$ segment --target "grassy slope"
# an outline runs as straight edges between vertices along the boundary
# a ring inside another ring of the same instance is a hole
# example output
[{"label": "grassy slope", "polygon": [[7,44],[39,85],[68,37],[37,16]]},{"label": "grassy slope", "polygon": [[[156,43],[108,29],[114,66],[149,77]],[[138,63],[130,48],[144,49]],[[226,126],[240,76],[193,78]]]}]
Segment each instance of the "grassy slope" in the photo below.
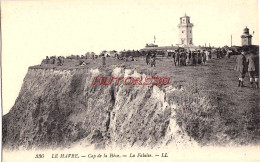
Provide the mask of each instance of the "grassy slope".
[{"label": "grassy slope", "polygon": [[[163,58],[157,60],[155,69],[145,65],[145,58],[137,58],[138,61],[131,62],[133,61],[126,62],[123,60],[119,60],[112,58],[107,58],[106,63],[112,68],[116,65],[123,65],[127,68],[135,68],[139,71],[154,76],[171,77],[171,84],[176,87],[185,87],[185,93],[179,95],[178,101],[180,109],[177,110],[177,119],[182,127],[187,131],[190,136],[203,145],[212,144],[236,144],[240,145],[246,144],[259,143],[260,139],[260,99],[259,90],[254,89],[247,87],[243,88],[237,87],[238,73],[232,69],[234,69],[236,56],[233,56],[229,59],[213,59],[207,62],[207,65],[195,66],[175,67],[173,64],[172,58],[167,59]],[[86,60],[89,64],[85,67],[94,68],[100,68],[102,61],[100,57],[96,60]],[[72,67],[83,68],[75,65],[77,62],[69,63],[62,67],[57,67],[57,69],[67,69]],[[249,78],[247,73],[246,76],[245,85],[249,87]],[[198,102],[197,106],[192,106],[194,102]],[[206,100],[201,99],[205,96]],[[40,66],[34,66],[38,68]]]}]

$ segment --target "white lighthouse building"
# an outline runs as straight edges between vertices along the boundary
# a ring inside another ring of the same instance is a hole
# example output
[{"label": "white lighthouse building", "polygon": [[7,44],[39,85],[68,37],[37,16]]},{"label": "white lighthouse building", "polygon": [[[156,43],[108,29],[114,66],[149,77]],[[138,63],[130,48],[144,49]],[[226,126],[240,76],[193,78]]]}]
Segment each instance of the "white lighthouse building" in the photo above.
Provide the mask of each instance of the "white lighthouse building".
[{"label": "white lighthouse building", "polygon": [[253,35],[249,34],[249,29],[246,27],[243,31],[243,35],[241,35],[242,46],[245,46],[252,45],[252,36]]},{"label": "white lighthouse building", "polygon": [[180,22],[178,26],[179,30],[179,44],[177,45],[186,46],[193,46],[192,27],[195,26],[191,23],[190,22],[190,17],[185,14],[185,16],[181,17],[180,18]]}]

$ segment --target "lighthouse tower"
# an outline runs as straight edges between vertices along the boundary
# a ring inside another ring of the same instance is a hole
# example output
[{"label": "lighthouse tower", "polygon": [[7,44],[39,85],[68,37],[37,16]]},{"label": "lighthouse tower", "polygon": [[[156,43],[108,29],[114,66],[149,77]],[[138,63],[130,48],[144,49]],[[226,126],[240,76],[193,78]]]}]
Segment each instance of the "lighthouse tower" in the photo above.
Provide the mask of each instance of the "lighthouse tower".
[{"label": "lighthouse tower", "polygon": [[179,44],[184,46],[188,46],[193,45],[192,28],[194,26],[191,22],[190,24],[190,17],[185,14],[185,16],[181,17],[180,18],[180,22],[178,26],[179,30]]},{"label": "lighthouse tower", "polygon": [[251,42],[252,37],[253,36],[249,34],[249,29],[246,27],[243,31],[243,35],[241,35],[242,45],[243,46],[253,45],[252,44],[252,40]]}]

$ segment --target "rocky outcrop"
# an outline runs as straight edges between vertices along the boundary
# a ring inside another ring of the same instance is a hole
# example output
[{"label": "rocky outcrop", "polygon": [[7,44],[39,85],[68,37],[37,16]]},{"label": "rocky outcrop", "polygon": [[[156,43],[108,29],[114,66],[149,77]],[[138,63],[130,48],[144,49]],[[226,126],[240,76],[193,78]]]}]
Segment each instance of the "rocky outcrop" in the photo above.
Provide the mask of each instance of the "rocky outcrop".
[{"label": "rocky outcrop", "polygon": [[112,70],[108,68],[96,69],[52,70],[54,69],[29,69],[17,99],[10,112],[3,117],[3,142],[4,148],[18,148],[22,147],[28,149],[36,147],[39,148],[45,148],[68,147],[74,144],[82,144],[82,140],[94,145],[98,148],[104,148],[115,145],[121,147],[130,147],[134,146],[151,147],[157,147],[165,146],[171,143],[180,144],[187,144],[191,143],[188,136],[176,123],[175,104],[169,100],[169,94],[175,93],[176,89],[170,86],[152,86],[138,85],[134,86],[120,85],[91,85],[92,81],[95,76],[145,76],[133,70],[117,67]]}]

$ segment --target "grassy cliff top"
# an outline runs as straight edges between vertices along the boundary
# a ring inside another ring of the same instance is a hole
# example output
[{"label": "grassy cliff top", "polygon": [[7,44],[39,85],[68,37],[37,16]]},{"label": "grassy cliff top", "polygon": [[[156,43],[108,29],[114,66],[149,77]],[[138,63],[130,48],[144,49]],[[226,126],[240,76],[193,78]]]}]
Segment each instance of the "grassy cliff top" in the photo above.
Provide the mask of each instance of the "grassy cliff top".
[{"label": "grassy cliff top", "polygon": [[[42,107],[44,112],[47,108],[53,108],[49,114],[51,118],[62,125],[65,123],[57,120],[56,115],[60,114],[60,119],[67,120],[59,111],[63,111],[70,114],[70,111],[79,110],[93,111],[93,116],[100,116],[100,122],[104,121],[102,114],[104,106],[111,107],[103,101],[109,101],[112,96],[118,87],[113,88],[108,86],[83,87],[83,83],[90,82],[89,78],[88,69],[98,69],[108,75],[118,66],[128,69],[134,69],[139,73],[143,73],[149,76],[171,77],[170,85],[179,89],[178,91],[167,91],[169,85],[150,87],[160,89],[154,92],[158,98],[167,93],[166,98],[162,98],[163,101],[169,103],[173,102],[177,104],[177,109],[170,109],[174,112],[174,118],[179,126],[191,137],[201,145],[218,145],[233,144],[238,145],[259,144],[260,140],[260,97],[259,90],[255,89],[249,88],[249,78],[247,73],[245,81],[246,88],[237,87],[238,81],[238,73],[234,69],[236,62],[236,55],[229,58],[218,59],[214,58],[208,61],[206,65],[190,66],[174,66],[173,58],[157,58],[156,63],[156,67],[151,68],[150,65],[146,65],[145,58],[137,58],[137,61],[131,61],[119,60],[115,58],[106,58],[106,65],[102,67],[102,58],[91,60],[86,60],[87,65],[83,66],[79,66],[79,60],[73,60],[65,62],[63,66],[58,66],[49,64],[30,67],[32,69],[54,69],[58,70],[87,69],[72,72],[73,75],[49,75],[53,73],[48,71],[47,75],[41,75],[35,84],[34,77],[27,77],[32,80],[27,82],[29,88],[25,88],[24,95],[20,95],[20,100],[29,95],[34,96],[39,94],[39,85],[45,87],[41,90],[45,92],[45,97],[51,102],[42,103],[42,97],[38,98],[38,104],[35,106]],[[142,122],[143,118],[150,119],[149,113],[154,114],[150,111],[153,109],[161,114],[154,122],[169,124],[166,118],[161,118],[164,116],[170,116],[170,114],[161,110],[160,104],[150,104],[156,99],[152,98],[148,86],[140,86],[138,92],[139,106],[134,106],[136,101],[127,102],[121,108],[126,110],[125,115],[129,115],[133,108],[138,108],[143,113],[137,112],[132,116],[139,116],[138,120],[132,120]],[[125,98],[134,98],[135,88],[139,87],[121,86],[124,90],[120,90],[117,97],[121,97],[119,104],[125,103]],[[138,126],[134,126],[129,131],[136,133],[148,132],[143,130]],[[93,102],[92,109],[74,109],[80,107],[87,107],[86,103]],[[27,107],[27,102],[32,102],[31,97],[28,100],[19,102]],[[89,123],[96,123],[95,118],[90,116],[85,119],[94,120]],[[123,114],[118,124],[120,125],[125,120]],[[162,132],[162,137],[165,131],[163,126],[162,131],[154,130],[154,133]],[[92,97],[92,91],[97,92],[93,99],[87,99]],[[67,91],[57,91],[63,87],[67,87]],[[104,137],[99,132],[93,137]],[[60,140],[60,135],[54,134],[56,139]],[[99,106],[97,106],[97,98],[101,101]],[[20,107],[18,105],[13,111],[18,111]],[[79,125],[77,128],[80,131],[84,128]],[[34,93],[31,92],[32,87],[36,88]],[[122,130],[130,128],[127,124]],[[51,83],[51,86],[45,86],[47,82]],[[133,139],[140,135],[132,135]],[[52,128],[53,124],[47,120]],[[157,93],[162,90],[165,93]],[[22,113],[14,113],[16,116]],[[28,108],[36,105],[31,104]],[[66,100],[61,98],[67,96]],[[139,128],[139,131],[132,131]],[[144,106],[144,101],[148,103]],[[63,104],[57,109],[59,104]],[[95,111],[100,109],[100,113]],[[13,117],[10,121],[18,117]],[[37,116],[38,112],[33,115]],[[65,124],[64,128],[68,128]],[[43,121],[39,120],[40,124]],[[58,87],[57,89],[52,87]],[[175,127],[175,125],[170,126]]]}]

